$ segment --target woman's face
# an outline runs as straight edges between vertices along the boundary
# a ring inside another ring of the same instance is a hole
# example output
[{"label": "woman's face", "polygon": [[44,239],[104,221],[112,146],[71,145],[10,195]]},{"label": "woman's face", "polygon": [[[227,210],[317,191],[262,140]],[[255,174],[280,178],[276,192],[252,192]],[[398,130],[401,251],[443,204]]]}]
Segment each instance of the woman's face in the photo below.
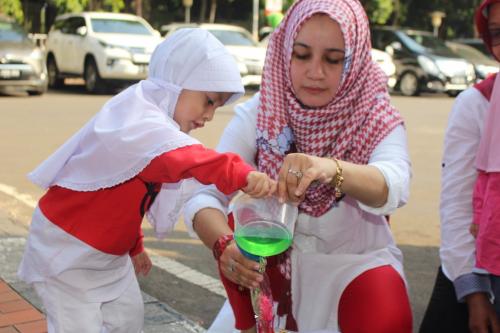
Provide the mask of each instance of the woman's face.
[{"label": "woman's face", "polygon": [[343,36],[339,24],[326,15],[314,15],[303,24],[294,42],[291,60],[291,79],[293,88],[299,101],[306,106],[311,107],[321,107],[326,105],[333,100],[339,87],[341,79],[345,54],[345,48]]},{"label": "woman's face", "polygon": [[490,33],[491,39],[491,46],[493,54],[496,59],[500,59],[500,3],[494,3],[489,7],[488,18],[488,29]]}]

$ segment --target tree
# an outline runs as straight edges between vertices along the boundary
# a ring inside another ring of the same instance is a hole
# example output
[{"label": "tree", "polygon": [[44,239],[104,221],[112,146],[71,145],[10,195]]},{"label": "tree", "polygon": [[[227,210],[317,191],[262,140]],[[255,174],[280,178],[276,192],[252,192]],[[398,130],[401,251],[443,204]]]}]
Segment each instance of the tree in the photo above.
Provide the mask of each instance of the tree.
[{"label": "tree", "polygon": [[84,10],[89,2],[89,0],[54,0],[54,4],[55,4],[57,8],[59,13],[74,12],[80,12]]},{"label": "tree", "polygon": [[22,23],[24,16],[21,1],[19,0],[0,0],[0,13],[2,13],[8,16],[10,16],[14,18],[20,23]]},{"label": "tree", "polygon": [[122,10],[125,6],[124,0],[53,0],[53,1],[57,8],[59,13],[74,12],[80,12],[86,10],[100,11],[101,10],[105,11],[118,12]]}]

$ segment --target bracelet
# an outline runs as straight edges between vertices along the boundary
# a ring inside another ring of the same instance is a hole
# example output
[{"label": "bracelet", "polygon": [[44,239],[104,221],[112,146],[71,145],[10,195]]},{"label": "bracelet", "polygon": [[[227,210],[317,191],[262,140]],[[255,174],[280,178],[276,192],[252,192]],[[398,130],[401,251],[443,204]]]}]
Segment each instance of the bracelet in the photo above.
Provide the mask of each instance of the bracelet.
[{"label": "bracelet", "polygon": [[331,158],[335,161],[336,165],[336,173],[330,184],[334,189],[334,195],[337,200],[341,198],[343,195],[342,190],[342,186],[344,179],[343,174],[342,176],[343,170],[339,161],[337,158]]},{"label": "bracelet", "polygon": [[226,234],[228,235],[224,235],[220,236],[214,244],[212,250],[213,255],[216,260],[219,260],[220,257],[226,248],[234,239],[233,234]]}]

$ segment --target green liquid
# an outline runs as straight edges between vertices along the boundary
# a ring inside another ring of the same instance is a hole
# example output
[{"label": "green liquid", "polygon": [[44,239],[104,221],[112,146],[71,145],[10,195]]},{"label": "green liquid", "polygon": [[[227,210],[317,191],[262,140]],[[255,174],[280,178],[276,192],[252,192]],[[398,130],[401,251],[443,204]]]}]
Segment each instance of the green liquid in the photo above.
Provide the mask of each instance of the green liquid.
[{"label": "green liquid", "polygon": [[285,228],[274,226],[267,222],[258,221],[256,222],[252,222],[238,229],[235,234],[235,240],[239,247],[251,254],[264,257],[271,256],[281,253],[288,249],[292,242],[292,238],[289,232]]}]

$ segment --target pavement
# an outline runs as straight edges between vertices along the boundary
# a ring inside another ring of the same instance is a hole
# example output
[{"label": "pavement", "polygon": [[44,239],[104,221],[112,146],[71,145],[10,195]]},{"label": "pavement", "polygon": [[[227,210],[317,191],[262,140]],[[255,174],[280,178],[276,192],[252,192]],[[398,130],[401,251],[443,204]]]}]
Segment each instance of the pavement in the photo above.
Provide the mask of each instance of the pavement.
[{"label": "pavement", "polygon": [[[39,298],[31,286],[19,280],[16,275],[17,267],[21,259],[25,242],[26,228],[4,212],[0,210],[0,333],[42,333],[47,332],[46,322],[43,313],[43,306]],[[143,292],[145,311],[145,318],[144,333],[198,333],[205,332],[205,329],[163,302],[148,294]]]},{"label": "pavement", "polygon": [[[148,278],[139,280],[143,294],[145,309],[144,333],[197,333],[206,332],[205,328],[199,325],[199,321],[187,317],[188,309],[193,307],[195,303],[203,304],[210,303],[222,304],[225,293],[219,281],[208,277],[188,267],[168,258],[150,253],[154,267]],[[46,325],[43,314],[43,307],[40,300],[32,287],[19,280],[16,275],[17,267],[21,259],[26,239],[27,227],[0,208],[0,333],[41,333],[46,332]],[[405,271],[408,283],[411,302],[414,318],[414,332],[417,332],[431,293],[437,267],[439,263],[437,247],[431,246],[400,245],[405,257]],[[175,282],[179,288],[174,288],[170,285],[166,285],[165,281],[170,281],[180,279],[189,283],[189,287],[180,287],[182,282]],[[203,299],[206,301],[183,304],[182,300],[188,300],[194,293],[198,299]],[[177,307],[180,311],[150,295],[151,293]]]}]

